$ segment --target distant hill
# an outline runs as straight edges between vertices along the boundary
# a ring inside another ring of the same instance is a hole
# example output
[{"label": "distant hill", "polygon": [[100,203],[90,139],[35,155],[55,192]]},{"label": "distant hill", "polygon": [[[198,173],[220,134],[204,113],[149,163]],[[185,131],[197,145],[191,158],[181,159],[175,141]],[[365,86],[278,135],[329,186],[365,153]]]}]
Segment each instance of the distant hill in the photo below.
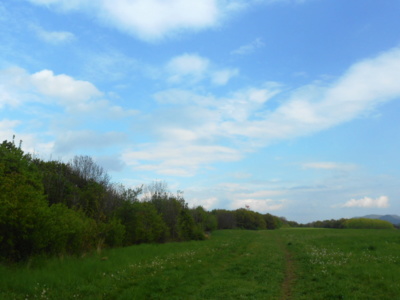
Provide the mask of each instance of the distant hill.
[{"label": "distant hill", "polygon": [[400,223],[400,216],[396,215],[365,215],[367,216],[358,217],[360,218],[377,219],[384,220],[389,222],[395,225],[399,225]]}]

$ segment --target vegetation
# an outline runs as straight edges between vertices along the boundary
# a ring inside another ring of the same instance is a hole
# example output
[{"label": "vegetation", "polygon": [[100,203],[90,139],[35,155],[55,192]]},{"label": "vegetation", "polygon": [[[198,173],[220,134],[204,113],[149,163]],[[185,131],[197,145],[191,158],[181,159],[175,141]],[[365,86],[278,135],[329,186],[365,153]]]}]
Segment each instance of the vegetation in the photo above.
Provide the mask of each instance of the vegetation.
[{"label": "vegetation", "polygon": [[398,230],[340,230],[330,229],[287,228],[273,231],[264,230],[260,231],[226,230],[214,231],[209,240],[159,244],[144,244],[121,248],[108,249],[85,257],[71,257],[44,259],[37,257],[13,267],[0,266],[0,299],[156,299],[341,299],[397,299],[400,292],[400,276],[398,269],[400,262],[400,237]]},{"label": "vegetation", "polygon": [[355,219],[350,219],[345,221],[344,223],[344,227],[346,228],[359,229],[394,229],[394,228],[393,224],[387,221],[375,219],[359,218],[353,218]]},{"label": "vegetation", "polygon": [[361,218],[346,219],[342,218],[337,220],[331,219],[332,220],[317,221],[313,222],[303,225],[298,225],[301,227],[329,228],[350,229],[394,229],[395,227],[393,224],[387,221],[377,219]]},{"label": "vegetation", "polygon": [[296,279],[292,288],[292,299],[396,299],[400,293],[400,276],[398,269],[400,262],[399,252],[400,248],[400,236],[398,230],[350,229],[345,230],[327,229],[287,229],[279,232],[282,238],[287,244],[287,248],[291,252],[296,268]]},{"label": "vegetation", "polygon": [[[180,191],[175,194],[170,193],[164,181],[132,189],[111,182],[107,173],[88,156],[77,156],[68,163],[41,160],[23,152],[14,142],[4,141],[0,146],[0,254],[0,277],[0,299],[70,299],[74,298],[97,299],[147,299],[170,298],[212,299],[231,298],[262,299],[393,299],[400,294],[398,267],[399,263],[400,238],[398,230],[374,230],[395,228],[387,221],[362,218],[318,221],[303,225],[305,227],[325,227],[331,229],[287,228],[301,225],[280,217],[251,211],[248,207],[231,211],[222,209],[207,211],[202,206],[189,208]],[[183,243],[164,243],[177,240]],[[216,229],[248,229],[244,230],[220,230]]]},{"label": "vegetation", "polygon": [[205,234],[218,228],[231,229],[277,229],[285,222],[278,218],[269,214],[265,215],[246,209],[239,209],[235,211],[217,210],[210,212],[200,206],[189,208],[180,191],[175,195],[169,192],[166,183],[157,182],[134,189],[126,188],[120,184],[112,183],[106,171],[95,163],[90,156],[76,156],[68,163],[57,161],[44,161],[23,152],[20,143],[17,147],[14,141],[4,141],[0,146],[0,204],[2,208],[0,212],[0,261],[9,263],[28,259],[38,255],[76,255],[107,247],[127,246],[143,243],[161,243],[172,241],[202,240],[206,238]]}]

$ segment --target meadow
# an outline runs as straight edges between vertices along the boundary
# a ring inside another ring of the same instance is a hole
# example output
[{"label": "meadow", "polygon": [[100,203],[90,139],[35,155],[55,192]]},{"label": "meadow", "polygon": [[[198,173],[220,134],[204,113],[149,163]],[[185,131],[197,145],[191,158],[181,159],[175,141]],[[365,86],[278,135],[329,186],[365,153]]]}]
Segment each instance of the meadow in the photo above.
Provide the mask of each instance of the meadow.
[{"label": "meadow", "polygon": [[159,244],[145,244],[123,248],[106,250],[81,257],[60,257],[49,259],[37,257],[27,262],[11,266],[0,266],[0,299],[400,299],[400,232],[396,230],[308,229],[294,229],[266,230],[255,231],[233,230],[214,231],[209,240]]}]

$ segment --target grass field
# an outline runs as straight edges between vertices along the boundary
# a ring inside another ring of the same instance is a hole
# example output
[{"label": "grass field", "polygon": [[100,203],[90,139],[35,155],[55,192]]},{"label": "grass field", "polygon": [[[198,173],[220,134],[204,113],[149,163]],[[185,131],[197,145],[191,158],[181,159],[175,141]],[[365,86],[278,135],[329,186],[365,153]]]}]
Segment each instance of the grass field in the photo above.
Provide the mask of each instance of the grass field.
[{"label": "grass field", "polygon": [[218,231],[213,233],[211,239],[205,241],[151,245],[143,245],[109,250],[82,258],[44,259],[36,258],[27,264],[10,267],[0,267],[0,299],[392,299],[400,299],[400,232],[396,230],[344,230],[322,229],[282,229],[275,231]]}]

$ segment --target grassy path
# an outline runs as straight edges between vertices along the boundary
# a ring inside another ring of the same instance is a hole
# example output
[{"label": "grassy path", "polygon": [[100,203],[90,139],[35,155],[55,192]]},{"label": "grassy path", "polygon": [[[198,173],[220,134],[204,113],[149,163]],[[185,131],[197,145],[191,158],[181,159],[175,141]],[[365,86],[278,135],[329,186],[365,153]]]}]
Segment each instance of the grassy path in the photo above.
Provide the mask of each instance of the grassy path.
[{"label": "grassy path", "polygon": [[282,247],[282,252],[284,253],[285,261],[285,271],[284,280],[282,284],[281,291],[281,300],[290,300],[292,296],[292,290],[295,283],[296,278],[295,269],[295,265],[292,253],[286,248],[288,247]]}]

